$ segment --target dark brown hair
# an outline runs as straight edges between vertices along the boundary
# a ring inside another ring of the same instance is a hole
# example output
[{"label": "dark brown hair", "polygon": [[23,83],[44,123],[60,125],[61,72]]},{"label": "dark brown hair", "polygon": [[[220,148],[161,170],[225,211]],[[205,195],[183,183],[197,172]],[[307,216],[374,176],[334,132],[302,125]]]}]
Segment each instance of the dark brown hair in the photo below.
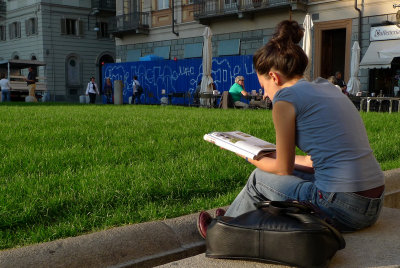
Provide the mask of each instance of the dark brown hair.
[{"label": "dark brown hair", "polygon": [[302,48],[298,44],[303,37],[304,32],[301,26],[296,21],[286,20],[279,23],[273,36],[269,42],[259,49],[256,52],[253,57],[253,64],[256,71],[261,75],[265,75],[273,68],[278,71],[279,71],[289,79],[294,77],[303,75],[308,63],[308,59]]}]

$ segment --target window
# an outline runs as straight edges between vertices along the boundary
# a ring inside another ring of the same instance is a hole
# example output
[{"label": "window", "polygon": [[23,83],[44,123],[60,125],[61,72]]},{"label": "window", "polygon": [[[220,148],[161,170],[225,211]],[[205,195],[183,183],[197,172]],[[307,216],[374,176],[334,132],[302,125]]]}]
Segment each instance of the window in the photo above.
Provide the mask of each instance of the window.
[{"label": "window", "polygon": [[77,25],[76,20],[70,19],[66,19],[66,34],[69,35],[77,35]]},{"label": "window", "polygon": [[38,33],[37,19],[35,18],[31,18],[25,21],[25,31],[27,36],[33,35]]},{"label": "window", "polygon": [[185,44],[184,47],[184,58],[198,58],[202,57],[202,53],[203,45],[202,43],[195,43],[193,44]]},{"label": "window", "polygon": [[170,46],[164,46],[162,47],[158,47],[154,48],[154,54],[158,56],[163,58],[164,59],[170,59]]},{"label": "window", "polygon": [[224,3],[225,9],[231,9],[236,7],[237,5],[237,0],[224,0]]},{"label": "window", "polygon": [[157,0],[157,6],[158,10],[167,9],[169,8],[169,0]]},{"label": "window", "polygon": [[61,19],[61,34],[67,35],[82,36],[83,34],[83,21],[82,21],[78,19],[69,19],[63,18],[65,19]]},{"label": "window", "polygon": [[124,0],[123,3],[123,14],[129,14],[137,12],[140,12],[140,0]]},{"label": "window", "polygon": [[108,38],[110,37],[108,31],[108,23],[104,22],[100,22],[99,24],[98,22],[99,30],[97,33],[97,37],[100,38]]},{"label": "window", "polygon": [[19,22],[14,22],[10,24],[9,25],[9,35],[10,39],[20,38],[21,36],[21,23]]},{"label": "window", "polygon": [[233,39],[229,40],[223,40],[218,42],[218,56],[222,56],[239,55],[240,43],[240,39]]},{"label": "window", "polygon": [[128,62],[132,62],[139,61],[141,56],[141,49],[137,49],[135,50],[127,50],[127,54],[126,61]]},{"label": "window", "polygon": [[0,25],[0,39],[1,41],[5,41],[6,39],[6,26],[4,25]]}]

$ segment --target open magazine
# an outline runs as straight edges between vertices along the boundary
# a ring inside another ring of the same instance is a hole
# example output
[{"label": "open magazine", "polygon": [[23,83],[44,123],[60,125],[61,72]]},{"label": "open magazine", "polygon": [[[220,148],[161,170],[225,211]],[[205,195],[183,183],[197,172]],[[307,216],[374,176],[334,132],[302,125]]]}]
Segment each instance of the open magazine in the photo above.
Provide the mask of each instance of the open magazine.
[{"label": "open magazine", "polygon": [[231,132],[214,132],[204,135],[204,140],[213,143],[218,146],[231,151],[242,155],[251,159],[258,160],[268,154],[272,152],[276,149],[275,145],[240,131],[233,131]]}]

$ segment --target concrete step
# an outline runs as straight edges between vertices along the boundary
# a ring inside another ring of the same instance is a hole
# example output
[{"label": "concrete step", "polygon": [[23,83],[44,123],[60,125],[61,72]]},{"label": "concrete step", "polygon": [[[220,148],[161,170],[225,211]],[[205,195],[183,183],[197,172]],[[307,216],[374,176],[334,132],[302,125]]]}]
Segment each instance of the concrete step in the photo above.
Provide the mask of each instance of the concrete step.
[{"label": "concrete step", "polygon": [[[344,234],[346,245],[345,249],[338,251],[331,261],[330,268],[378,267],[400,267],[400,232],[398,232],[400,220],[400,209],[396,209],[384,207],[381,216],[376,224],[371,227],[354,233]],[[244,267],[265,268],[290,267],[289,266],[270,264],[261,262],[237,260],[217,259],[207,258],[204,253],[192,257],[162,265],[157,267],[168,268],[185,267],[198,268],[196,267],[220,268],[240,268]]]}]

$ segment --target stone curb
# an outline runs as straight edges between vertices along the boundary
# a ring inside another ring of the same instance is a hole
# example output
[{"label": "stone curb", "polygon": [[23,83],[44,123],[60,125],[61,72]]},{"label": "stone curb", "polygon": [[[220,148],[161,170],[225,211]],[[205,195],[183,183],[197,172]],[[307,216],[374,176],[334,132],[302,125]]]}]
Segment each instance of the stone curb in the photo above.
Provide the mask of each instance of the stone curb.
[{"label": "stone curb", "polygon": [[[152,267],[196,255],[205,251],[205,243],[197,231],[196,224],[198,213],[161,221],[149,222],[125,226],[80,236],[8,250],[0,251],[0,267],[8,268],[21,267],[116,267]],[[400,208],[400,169],[384,171],[386,184],[385,207]],[[213,215],[216,209],[208,211]]]},{"label": "stone curb", "polygon": [[[114,267],[151,267],[196,255],[205,251],[205,244],[204,240],[197,231],[196,224],[198,213],[160,221],[149,222],[124,226],[84,235],[8,250],[0,251],[0,267],[4,268],[25,267]],[[207,211],[214,215],[215,209]]]}]

